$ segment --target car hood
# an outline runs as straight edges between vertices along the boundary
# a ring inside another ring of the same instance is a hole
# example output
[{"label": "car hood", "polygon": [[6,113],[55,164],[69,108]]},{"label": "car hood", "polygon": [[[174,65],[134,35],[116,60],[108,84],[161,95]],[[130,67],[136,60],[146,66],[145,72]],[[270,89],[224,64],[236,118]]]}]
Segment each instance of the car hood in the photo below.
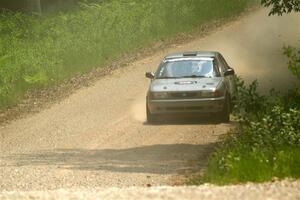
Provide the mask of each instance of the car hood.
[{"label": "car hood", "polygon": [[154,79],[151,84],[150,89],[153,92],[164,92],[175,91],[173,92],[180,91],[189,91],[210,90],[214,90],[222,83],[223,79],[223,77],[215,77],[213,78],[190,78],[170,79]]}]

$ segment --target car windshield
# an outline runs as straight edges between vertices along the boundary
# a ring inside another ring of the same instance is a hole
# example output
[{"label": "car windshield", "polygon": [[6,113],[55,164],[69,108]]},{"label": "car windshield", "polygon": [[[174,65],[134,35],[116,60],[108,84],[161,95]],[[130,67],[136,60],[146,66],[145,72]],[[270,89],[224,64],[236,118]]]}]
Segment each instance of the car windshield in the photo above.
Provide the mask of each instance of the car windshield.
[{"label": "car windshield", "polygon": [[161,64],[156,74],[156,78],[158,79],[177,78],[187,78],[206,77],[215,77],[217,74],[215,70],[214,65],[213,58],[209,58],[205,59],[204,58],[202,59],[180,59],[168,60]]}]

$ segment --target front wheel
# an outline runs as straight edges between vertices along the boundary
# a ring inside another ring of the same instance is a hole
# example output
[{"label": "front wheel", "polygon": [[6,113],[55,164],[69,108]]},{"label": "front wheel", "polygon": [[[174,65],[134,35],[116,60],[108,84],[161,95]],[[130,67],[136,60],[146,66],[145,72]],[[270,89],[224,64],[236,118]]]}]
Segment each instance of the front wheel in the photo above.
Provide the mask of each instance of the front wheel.
[{"label": "front wheel", "polygon": [[220,113],[220,117],[222,122],[226,123],[230,122],[230,114],[231,106],[229,98],[226,98],[222,112]]},{"label": "front wheel", "polygon": [[155,123],[157,121],[157,117],[153,114],[150,113],[152,112],[150,112],[148,107],[146,104],[146,110],[147,118],[147,122],[151,124],[151,123]]}]

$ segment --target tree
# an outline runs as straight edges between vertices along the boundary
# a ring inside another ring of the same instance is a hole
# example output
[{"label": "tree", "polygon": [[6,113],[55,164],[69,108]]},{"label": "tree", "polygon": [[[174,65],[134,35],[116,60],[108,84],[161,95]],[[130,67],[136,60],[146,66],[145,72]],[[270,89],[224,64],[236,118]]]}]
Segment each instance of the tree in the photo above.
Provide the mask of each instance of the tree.
[{"label": "tree", "polygon": [[281,15],[285,13],[289,13],[294,11],[295,12],[300,12],[300,0],[261,0],[262,5],[263,5],[266,7],[272,7],[271,11],[270,11],[269,15]]},{"label": "tree", "polygon": [[[300,12],[300,0],[261,0],[262,5],[266,6],[267,7],[272,7],[270,12],[269,15],[281,15],[285,13],[296,12]],[[288,66],[290,71],[299,79],[300,79],[300,48],[298,48],[287,46],[289,47],[284,47],[284,54],[288,57],[289,61]],[[298,90],[300,91],[300,86]]]}]

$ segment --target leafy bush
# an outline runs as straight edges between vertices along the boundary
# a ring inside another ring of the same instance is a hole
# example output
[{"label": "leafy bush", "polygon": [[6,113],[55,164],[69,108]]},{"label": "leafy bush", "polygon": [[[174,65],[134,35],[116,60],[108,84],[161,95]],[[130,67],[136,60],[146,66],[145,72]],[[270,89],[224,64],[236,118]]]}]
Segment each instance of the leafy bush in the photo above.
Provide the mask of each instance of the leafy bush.
[{"label": "leafy bush", "polygon": [[282,178],[287,177],[300,177],[300,104],[298,96],[295,92],[290,92],[283,97],[273,92],[268,96],[262,96],[257,91],[258,84],[256,80],[247,87],[241,79],[237,78],[237,86],[238,96],[234,111],[237,118],[240,123],[220,146],[210,160],[208,169],[203,180],[206,181],[220,184],[252,181],[257,182],[266,181],[276,177]]},{"label": "leafy bush", "polygon": [[[202,181],[205,181],[219,184],[238,183],[251,181],[255,182],[270,181],[273,177],[284,178],[289,177],[296,178],[300,178],[300,88],[282,95],[272,90],[268,96],[261,95],[257,92],[258,84],[257,80],[253,82],[247,87],[242,79],[236,77],[237,92],[238,96],[234,110],[234,114],[239,122],[238,126],[229,135],[210,159],[208,168]],[[300,12],[300,2],[296,0],[280,1],[282,0],[261,0],[262,4],[268,7],[273,7],[269,15],[288,13],[293,11]],[[284,47],[284,53],[289,59],[288,67],[293,74],[300,78],[300,50],[292,47]],[[195,183],[199,182],[199,178]]]},{"label": "leafy bush", "polygon": [[260,118],[265,112],[267,99],[265,96],[261,95],[257,92],[258,84],[257,80],[253,81],[249,86],[246,86],[244,81],[239,77],[235,77],[237,98],[236,99],[233,112],[234,112],[234,114],[240,122],[245,122],[243,123],[249,122],[254,118]]},{"label": "leafy bush", "polygon": [[157,40],[173,36],[181,32],[190,32],[196,27],[216,19],[225,18],[239,13],[252,4],[252,0],[202,0],[174,0],[170,1],[146,0],[126,0],[122,1],[112,0],[82,0],[79,7],[69,12],[50,13],[42,16],[29,15],[5,11],[0,13],[0,107],[14,105],[27,89],[47,86],[80,73],[86,72],[95,67],[103,66],[111,60],[121,55],[149,45]]}]

